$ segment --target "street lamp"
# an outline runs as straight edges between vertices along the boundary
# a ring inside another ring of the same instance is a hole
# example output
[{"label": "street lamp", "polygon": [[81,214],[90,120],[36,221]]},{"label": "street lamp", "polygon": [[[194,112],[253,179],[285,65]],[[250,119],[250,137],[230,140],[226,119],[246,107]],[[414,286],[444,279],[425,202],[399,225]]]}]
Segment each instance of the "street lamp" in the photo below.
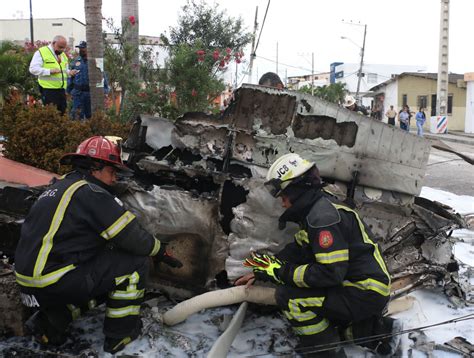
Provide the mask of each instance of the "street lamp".
[{"label": "street lamp", "polygon": [[[356,95],[356,99],[359,101],[360,84],[362,75],[363,62],[364,58],[365,46],[367,27],[366,23],[364,26],[363,44],[361,48],[359,45],[358,45],[351,39],[347,37],[341,35],[341,39],[349,40],[351,42],[355,45],[360,49],[360,55],[361,59],[360,60],[360,64],[358,72],[358,77]],[[354,25],[360,25],[358,24],[350,23]]]}]

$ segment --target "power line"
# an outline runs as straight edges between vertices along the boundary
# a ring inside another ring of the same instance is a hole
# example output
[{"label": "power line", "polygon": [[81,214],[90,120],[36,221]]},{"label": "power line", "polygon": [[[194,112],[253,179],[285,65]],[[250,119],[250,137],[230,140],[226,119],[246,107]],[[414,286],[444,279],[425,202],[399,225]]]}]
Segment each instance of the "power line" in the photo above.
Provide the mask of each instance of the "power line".
[{"label": "power line", "polygon": [[268,0],[268,1],[264,17],[262,24],[262,26],[260,30],[258,39],[254,50],[253,54],[250,55],[252,56],[256,56],[256,51],[258,47],[261,35],[263,31],[264,26],[270,4],[270,1],[272,0]]},{"label": "power line", "polygon": [[[354,344],[359,345],[373,341],[377,341],[388,338],[413,332],[420,331],[439,326],[470,320],[474,319],[474,314],[472,313],[461,317],[432,324],[413,328],[404,330],[397,332],[386,334],[382,334],[369,336],[362,338],[351,340],[345,340],[337,342],[317,345],[311,346],[300,350],[296,353],[302,353],[306,354],[311,353],[326,352],[324,351],[332,350],[341,346],[346,345]],[[294,352],[285,351],[287,352],[279,352],[279,354],[290,354]],[[255,357],[267,355],[269,353],[253,355]]]},{"label": "power line", "polygon": [[[283,65],[287,67],[298,69],[306,71],[311,72],[311,69],[308,69],[300,66],[296,66],[279,62],[279,64]],[[276,63],[277,62],[273,60],[265,57],[259,56],[255,56],[258,58],[274,63]],[[327,71],[319,71],[314,73],[315,75],[319,74],[323,74],[329,72]]]}]

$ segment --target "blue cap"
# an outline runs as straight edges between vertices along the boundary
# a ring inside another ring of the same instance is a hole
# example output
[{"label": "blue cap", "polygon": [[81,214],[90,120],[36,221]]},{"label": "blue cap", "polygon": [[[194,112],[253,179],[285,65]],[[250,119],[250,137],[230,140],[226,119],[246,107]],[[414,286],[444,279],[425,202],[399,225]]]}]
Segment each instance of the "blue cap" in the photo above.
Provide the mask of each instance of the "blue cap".
[{"label": "blue cap", "polygon": [[75,46],[77,48],[87,48],[87,44],[86,41],[80,41],[79,45]]}]

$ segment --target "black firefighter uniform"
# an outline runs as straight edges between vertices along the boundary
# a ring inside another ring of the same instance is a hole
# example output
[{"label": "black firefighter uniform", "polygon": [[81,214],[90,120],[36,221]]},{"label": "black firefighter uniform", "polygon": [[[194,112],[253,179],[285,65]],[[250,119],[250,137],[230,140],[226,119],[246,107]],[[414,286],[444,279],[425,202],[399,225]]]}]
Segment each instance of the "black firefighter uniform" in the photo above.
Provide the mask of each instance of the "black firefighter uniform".
[{"label": "black firefighter uniform", "polygon": [[140,307],[144,294],[144,282],[148,269],[149,256],[153,256],[160,252],[161,242],[140,227],[134,214],[124,209],[121,201],[106,190],[106,186],[85,172],[76,171],[57,181],[42,193],[28,214],[22,227],[20,240],[15,255],[16,278],[23,296],[23,301],[44,310],[52,309],[57,310],[63,308],[70,313],[69,323],[79,312],[78,306],[82,307],[96,299],[106,300],[106,315],[104,323],[104,332],[107,337],[123,338],[140,330]]},{"label": "black firefighter uniform", "polygon": [[279,269],[278,276],[285,284],[277,286],[276,296],[277,302],[292,325],[296,334],[300,336],[311,336],[315,339],[324,336],[324,332],[336,326],[347,326],[352,322],[359,322],[380,316],[389,299],[390,291],[390,277],[378,246],[372,239],[369,231],[357,213],[345,205],[336,203],[331,197],[325,193],[316,200],[303,220],[301,230],[295,234],[294,242],[290,243],[276,256],[286,263]]}]

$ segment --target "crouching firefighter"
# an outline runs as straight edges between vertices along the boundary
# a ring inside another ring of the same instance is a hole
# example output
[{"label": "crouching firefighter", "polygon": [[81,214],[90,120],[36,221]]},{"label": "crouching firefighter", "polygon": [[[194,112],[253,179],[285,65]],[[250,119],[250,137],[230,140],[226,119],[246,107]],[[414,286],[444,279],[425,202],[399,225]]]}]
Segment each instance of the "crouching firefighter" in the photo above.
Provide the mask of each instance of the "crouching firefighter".
[{"label": "crouching firefighter", "polygon": [[[367,227],[355,211],[339,202],[323,189],[318,169],[315,164],[303,159],[297,154],[287,154],[277,159],[269,169],[265,186],[275,198],[280,197],[285,210],[279,219],[279,225],[282,230],[288,221],[298,223],[300,227],[292,242],[274,256],[266,254],[253,253],[244,261],[244,265],[252,268],[253,272],[237,280],[235,284],[251,284],[255,280],[270,280],[277,284],[276,293],[277,304],[289,321],[299,340],[296,352],[306,357],[344,357],[345,353],[338,342],[350,340],[361,344],[361,338],[382,334],[392,334],[393,319],[381,317],[389,300],[390,292],[390,277],[379,249]],[[364,339],[364,345],[382,356],[392,354],[393,346],[391,339]]]},{"label": "crouching firefighter", "polygon": [[38,309],[30,321],[36,335],[44,343],[59,345],[66,341],[65,331],[70,322],[80,314],[80,310],[93,306],[95,302],[106,302],[106,311],[103,330],[105,335],[104,352],[116,353],[141,334],[140,308],[144,295],[145,280],[148,272],[149,256],[173,267],[181,267],[182,263],[166,252],[166,245],[140,227],[134,214],[124,208],[120,200],[111,193],[119,174],[130,175],[131,171],[122,163],[119,145],[106,137],[96,136],[86,140],[79,145],[76,152],[64,155],[59,162],[73,165],[73,171],[51,185],[39,197],[31,209],[22,226],[20,239],[15,256],[16,279],[20,287],[23,302]]}]

